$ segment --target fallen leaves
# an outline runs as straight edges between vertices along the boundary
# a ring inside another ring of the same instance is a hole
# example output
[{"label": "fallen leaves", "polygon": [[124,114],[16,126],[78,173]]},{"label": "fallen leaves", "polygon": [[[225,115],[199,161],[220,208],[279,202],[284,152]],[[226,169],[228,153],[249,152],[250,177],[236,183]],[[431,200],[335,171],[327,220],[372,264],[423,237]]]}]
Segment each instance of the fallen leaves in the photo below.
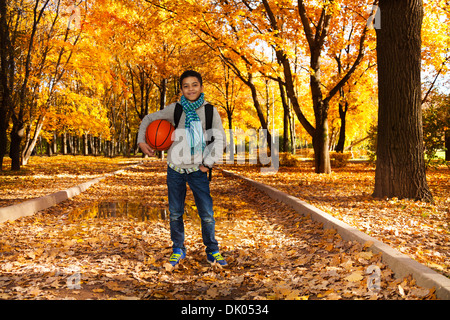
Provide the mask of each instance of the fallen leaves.
[{"label": "fallen leaves", "polygon": [[344,279],[348,281],[355,282],[359,282],[363,280],[364,278],[361,271],[355,271],[346,277]]},{"label": "fallen leaves", "polygon": [[168,262],[163,265],[163,266],[167,272],[170,272],[175,268]]},{"label": "fallen leaves", "polygon": [[[0,225],[0,297],[7,299],[285,299],[294,300],[317,299],[429,299],[434,297],[433,291],[418,287],[411,278],[395,279],[390,269],[381,262],[380,256],[371,252],[369,243],[363,245],[343,240],[335,230],[323,230],[322,225],[296,213],[288,207],[271,199],[238,179],[225,178],[217,171],[211,184],[216,213],[216,233],[222,253],[230,265],[226,268],[207,263],[201,236],[201,227],[197,216],[187,214],[185,221],[187,256],[174,268],[168,262],[171,251],[168,216],[160,216],[145,220],[136,219],[132,214],[100,217],[78,214],[94,203],[126,201],[161,208],[167,205],[164,169],[166,165],[162,162],[151,162],[126,171],[122,174],[107,178],[81,195],[38,214]],[[376,292],[368,291],[366,269],[373,264],[380,269],[380,291]],[[192,195],[189,191],[187,197],[188,205],[193,203]]]},{"label": "fallen leaves", "polygon": [[0,172],[0,207],[9,206],[26,200],[43,196],[72,187],[133,164],[140,162],[143,158],[108,157],[57,155],[58,156],[46,157],[32,156],[27,166],[23,166],[20,172],[5,170]]},{"label": "fallen leaves", "polygon": [[229,165],[222,165],[223,168],[266,184],[299,198],[373,237],[378,239],[423,264],[445,275],[450,277],[450,227],[449,223],[450,207],[450,187],[449,180],[450,172],[445,166],[427,171],[427,181],[433,194],[435,204],[396,198],[388,199],[376,199],[372,197],[375,169],[372,165],[350,163],[344,168],[335,168],[330,175],[321,175],[315,174],[309,164],[305,162],[299,162],[297,167],[280,167],[277,173],[268,175],[260,172],[260,168],[255,166]]}]

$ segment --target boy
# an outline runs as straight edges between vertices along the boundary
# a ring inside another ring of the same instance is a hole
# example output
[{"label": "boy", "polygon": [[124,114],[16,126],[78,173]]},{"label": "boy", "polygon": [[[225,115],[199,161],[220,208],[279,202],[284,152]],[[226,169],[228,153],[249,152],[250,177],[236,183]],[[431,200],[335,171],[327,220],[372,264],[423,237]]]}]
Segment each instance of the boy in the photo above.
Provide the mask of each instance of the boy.
[{"label": "boy", "polygon": [[[213,108],[212,132],[215,140],[206,147],[205,130],[205,107],[207,103],[204,98],[202,78],[198,72],[190,70],[184,72],[179,79],[182,95],[180,100],[183,110],[175,135],[174,141],[168,151],[167,162],[168,162],[167,175],[168,196],[170,217],[170,231],[173,244],[173,252],[169,260],[173,267],[186,256],[186,249],[184,245],[184,224],[183,219],[186,191],[186,182],[188,183],[193,193],[201,222],[203,242],[206,247],[207,261],[211,263],[216,262],[223,266],[228,264],[219,252],[218,243],[215,238],[215,222],[212,201],[207,173],[214,163],[222,157],[225,144],[225,133],[220,116],[216,108]],[[137,142],[142,151],[148,155],[153,155],[154,151],[145,141],[145,132],[148,125],[153,121],[160,119],[164,119],[174,124],[174,112],[176,103],[172,103],[163,109],[144,117],[140,125]]]}]

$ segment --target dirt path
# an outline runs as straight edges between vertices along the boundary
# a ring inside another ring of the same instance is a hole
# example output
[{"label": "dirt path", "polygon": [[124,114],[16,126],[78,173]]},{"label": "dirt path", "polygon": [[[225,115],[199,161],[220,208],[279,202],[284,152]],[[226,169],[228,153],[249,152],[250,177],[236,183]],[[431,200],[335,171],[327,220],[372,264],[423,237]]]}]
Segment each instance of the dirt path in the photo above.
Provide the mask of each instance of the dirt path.
[{"label": "dirt path", "polygon": [[[434,297],[433,291],[415,286],[413,278],[394,279],[392,273],[380,260],[380,256],[373,254],[358,243],[345,242],[331,230],[324,231],[319,224],[298,215],[288,207],[271,199],[240,180],[225,178],[216,170],[211,186],[217,222],[216,231],[222,253],[229,263],[227,269],[209,265],[206,261],[198,217],[190,213],[185,220],[187,258],[173,270],[166,264],[171,252],[168,215],[164,210],[167,205],[166,184],[166,166],[164,162],[152,162],[134,168],[102,181],[81,195],[36,215],[0,225],[0,299],[250,299],[421,299]],[[368,277],[365,273],[369,266],[380,270],[380,290],[374,292],[367,289]],[[96,218],[102,206],[97,203],[105,203],[116,208],[108,214],[117,216]],[[188,190],[187,203],[194,210],[192,193]]]}]

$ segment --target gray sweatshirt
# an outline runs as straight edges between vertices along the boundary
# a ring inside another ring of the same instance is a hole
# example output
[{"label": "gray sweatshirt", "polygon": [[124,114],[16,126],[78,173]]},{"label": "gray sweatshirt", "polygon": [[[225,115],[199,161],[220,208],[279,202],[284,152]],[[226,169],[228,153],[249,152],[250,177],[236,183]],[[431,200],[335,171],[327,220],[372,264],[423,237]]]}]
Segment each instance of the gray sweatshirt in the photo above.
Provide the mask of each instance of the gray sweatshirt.
[{"label": "gray sweatshirt", "polygon": [[[186,137],[185,122],[185,113],[183,112],[179,122],[178,127],[175,131],[174,142],[168,150],[167,161],[180,168],[187,169],[197,168],[202,163],[207,166],[212,167],[214,163],[221,161],[226,144],[226,137],[221,118],[219,113],[215,107],[213,109],[213,119],[211,132],[214,137],[214,142],[210,143],[205,149],[202,155],[191,155],[189,142]],[[176,103],[172,103],[165,107],[164,109],[147,115],[143,118],[139,128],[137,143],[146,142],[145,135],[148,125],[155,120],[163,119],[169,121],[174,125],[174,112]],[[206,130],[205,107],[206,101],[196,111],[202,123],[204,135]]]}]

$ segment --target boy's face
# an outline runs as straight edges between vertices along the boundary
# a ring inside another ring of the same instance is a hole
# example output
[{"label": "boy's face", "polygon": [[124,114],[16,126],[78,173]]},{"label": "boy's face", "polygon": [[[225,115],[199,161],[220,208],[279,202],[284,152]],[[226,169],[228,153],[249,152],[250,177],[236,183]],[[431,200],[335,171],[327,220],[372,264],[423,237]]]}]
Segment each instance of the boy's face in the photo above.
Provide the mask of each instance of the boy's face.
[{"label": "boy's face", "polygon": [[202,92],[203,92],[203,87],[200,83],[199,79],[195,77],[186,77],[184,80],[183,78],[181,90],[185,98],[190,101],[193,102],[197,100]]}]

